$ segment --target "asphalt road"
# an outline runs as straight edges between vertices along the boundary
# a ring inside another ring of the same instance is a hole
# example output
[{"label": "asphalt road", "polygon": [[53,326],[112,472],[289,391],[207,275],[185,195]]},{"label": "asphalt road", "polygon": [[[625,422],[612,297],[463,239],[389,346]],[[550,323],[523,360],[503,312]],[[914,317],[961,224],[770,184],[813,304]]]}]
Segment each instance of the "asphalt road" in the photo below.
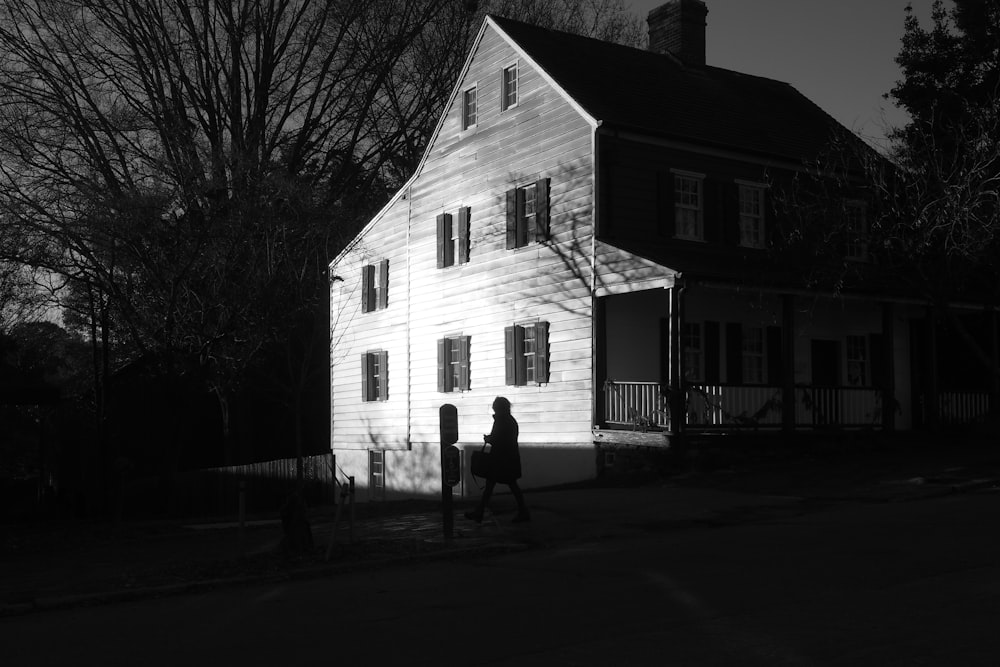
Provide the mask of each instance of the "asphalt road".
[{"label": "asphalt road", "polygon": [[287,665],[310,664],[363,665],[459,664],[464,665],[880,665],[999,665],[1000,657],[1000,491],[981,492],[899,503],[842,503],[810,510],[775,510],[771,515],[731,524],[646,525],[646,531],[612,539],[570,539],[546,548],[472,561],[449,561],[340,575],[325,579],[252,586],[100,607],[74,609],[0,619],[2,665]]}]

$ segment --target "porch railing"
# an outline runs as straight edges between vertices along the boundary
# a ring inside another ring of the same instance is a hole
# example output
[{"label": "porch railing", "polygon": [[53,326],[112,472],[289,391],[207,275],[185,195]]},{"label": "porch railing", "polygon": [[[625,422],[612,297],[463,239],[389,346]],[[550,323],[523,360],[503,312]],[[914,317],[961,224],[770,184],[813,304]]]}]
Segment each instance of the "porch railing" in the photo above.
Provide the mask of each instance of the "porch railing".
[{"label": "porch railing", "polygon": [[[784,390],[779,386],[752,386],[695,384],[687,386],[685,413],[687,425],[699,427],[756,428],[780,428],[783,422],[782,395]],[[881,391],[875,388],[855,387],[795,387],[794,426],[807,428],[879,426],[882,420]],[[605,424],[638,428],[670,428],[668,390],[655,382],[631,382],[609,381],[605,383]]]},{"label": "porch railing", "polygon": [[939,417],[942,423],[959,424],[970,424],[982,419],[992,410],[989,392],[953,391],[948,391],[939,393],[938,400]]},{"label": "porch railing", "polygon": [[668,391],[656,382],[622,382],[610,380],[604,383],[605,415],[605,423],[612,425],[623,425],[641,429],[656,428],[669,429],[670,423],[669,418]]}]

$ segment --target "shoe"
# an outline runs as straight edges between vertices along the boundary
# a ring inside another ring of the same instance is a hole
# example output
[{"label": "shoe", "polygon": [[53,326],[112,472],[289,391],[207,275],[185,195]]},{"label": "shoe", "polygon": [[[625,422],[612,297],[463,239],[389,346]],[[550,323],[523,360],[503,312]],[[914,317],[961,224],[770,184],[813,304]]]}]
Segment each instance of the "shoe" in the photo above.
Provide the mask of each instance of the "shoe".
[{"label": "shoe", "polygon": [[483,517],[482,513],[475,511],[468,511],[464,513],[465,518],[469,519],[477,523],[481,523]]},{"label": "shoe", "polygon": [[530,513],[526,511],[521,511],[512,519],[512,523],[530,522]]}]

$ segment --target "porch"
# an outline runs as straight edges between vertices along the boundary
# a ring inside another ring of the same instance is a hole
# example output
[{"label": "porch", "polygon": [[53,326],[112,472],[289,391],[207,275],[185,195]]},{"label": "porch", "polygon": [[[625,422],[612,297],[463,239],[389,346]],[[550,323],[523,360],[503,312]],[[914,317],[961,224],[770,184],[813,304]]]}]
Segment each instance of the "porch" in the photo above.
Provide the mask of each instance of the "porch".
[{"label": "porch", "polygon": [[[795,386],[792,390],[794,410],[784,411],[783,386],[774,386],[691,383],[684,386],[684,419],[682,430],[718,430],[842,429],[883,428],[883,395],[881,389],[870,387],[833,387]],[[609,380],[603,386],[604,427],[646,432],[673,432],[678,430],[671,420],[669,389],[656,382],[628,382]],[[992,407],[988,392],[950,391],[939,393],[937,411],[942,423],[958,425],[975,423],[988,415]],[[785,424],[786,415],[791,419]]]}]

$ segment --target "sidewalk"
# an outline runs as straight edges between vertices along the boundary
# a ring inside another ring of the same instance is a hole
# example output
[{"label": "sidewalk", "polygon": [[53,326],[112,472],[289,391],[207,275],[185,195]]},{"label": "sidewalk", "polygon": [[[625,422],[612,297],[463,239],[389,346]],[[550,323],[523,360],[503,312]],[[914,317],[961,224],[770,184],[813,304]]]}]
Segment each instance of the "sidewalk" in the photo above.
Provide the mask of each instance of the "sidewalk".
[{"label": "sidewalk", "polygon": [[291,557],[281,553],[282,526],[275,517],[256,517],[241,530],[235,523],[146,522],[126,525],[116,532],[101,524],[69,525],[7,531],[0,547],[0,616],[177,593],[226,585],[333,575],[353,570],[425,559],[458,558],[629,536],[653,529],[664,530],[757,521],[790,512],[801,513],[835,502],[900,502],[945,494],[998,489],[1000,454],[990,447],[943,458],[938,451],[900,461],[893,451],[838,459],[809,458],[797,461],[758,462],[742,468],[677,474],[639,486],[610,488],[595,485],[527,492],[533,521],[513,525],[514,501],[508,494],[495,495],[494,514],[478,525],[462,516],[473,500],[455,502],[453,537],[446,540],[438,502],[412,501],[357,506],[353,535],[346,515],[338,525],[329,561],[325,557],[333,529],[333,507],[312,511],[310,518],[316,547],[306,555]]}]

